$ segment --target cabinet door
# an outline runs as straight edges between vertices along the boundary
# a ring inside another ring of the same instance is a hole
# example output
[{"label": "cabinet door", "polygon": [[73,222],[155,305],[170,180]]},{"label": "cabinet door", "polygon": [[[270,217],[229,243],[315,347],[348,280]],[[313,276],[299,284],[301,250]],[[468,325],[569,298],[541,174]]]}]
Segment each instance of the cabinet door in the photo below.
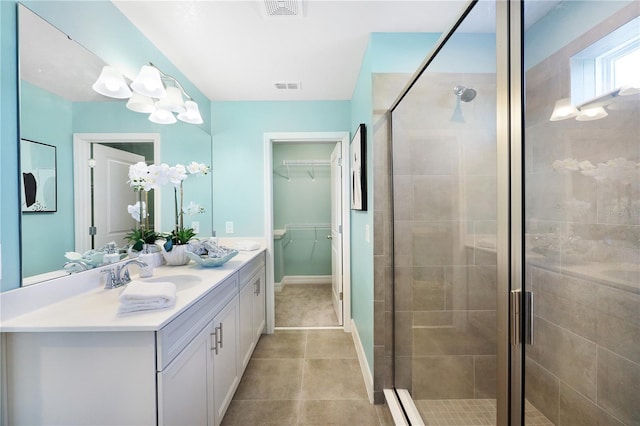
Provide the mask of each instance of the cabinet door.
[{"label": "cabinet door", "polygon": [[189,344],[162,372],[158,372],[158,401],[159,425],[212,425],[214,420],[213,415],[213,371],[212,346],[213,340],[210,335],[213,330],[211,322]]},{"label": "cabinet door", "polygon": [[214,318],[213,323],[214,353],[213,357],[214,379],[214,394],[215,424],[219,425],[230,403],[239,381],[239,377],[237,364],[238,352],[238,324],[239,306],[238,297],[236,297]]},{"label": "cabinet door", "polygon": [[265,289],[266,279],[264,266],[256,275],[253,281],[254,292],[253,315],[253,331],[256,344],[266,325],[266,313],[265,302],[266,304]]},{"label": "cabinet door", "polygon": [[252,282],[248,282],[241,290],[239,296],[239,362],[240,374],[244,371],[251,357],[256,341],[254,327],[254,308],[255,288],[252,284]]}]

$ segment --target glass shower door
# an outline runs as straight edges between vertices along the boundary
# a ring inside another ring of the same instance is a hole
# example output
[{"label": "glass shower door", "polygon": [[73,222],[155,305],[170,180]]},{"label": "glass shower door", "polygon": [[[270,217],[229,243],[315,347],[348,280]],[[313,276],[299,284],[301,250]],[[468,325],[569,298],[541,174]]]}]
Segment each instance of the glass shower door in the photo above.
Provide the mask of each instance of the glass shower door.
[{"label": "glass shower door", "polygon": [[[640,2],[562,1],[536,22],[526,27],[524,43],[526,107],[524,120],[525,290],[533,294],[533,343],[524,347],[524,376],[525,410],[536,415],[525,417],[525,424],[638,425],[640,421],[640,144]],[[525,2],[525,11],[538,2]]]},{"label": "glass shower door", "polygon": [[[470,13],[467,20],[452,35],[416,83],[392,112],[392,138],[394,213],[394,248],[395,388],[408,390],[425,424],[496,424],[496,418],[496,164],[496,44],[493,2],[480,2]],[[479,20],[486,24],[482,27],[466,25]]]}]

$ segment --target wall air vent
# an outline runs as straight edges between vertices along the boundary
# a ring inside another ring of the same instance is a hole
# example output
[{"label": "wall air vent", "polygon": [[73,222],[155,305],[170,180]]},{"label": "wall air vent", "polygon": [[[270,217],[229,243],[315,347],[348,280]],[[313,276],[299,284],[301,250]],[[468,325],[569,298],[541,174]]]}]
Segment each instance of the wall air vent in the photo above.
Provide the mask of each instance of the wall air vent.
[{"label": "wall air vent", "polygon": [[265,12],[267,17],[302,17],[303,13],[302,0],[264,0]]},{"label": "wall air vent", "polygon": [[301,83],[298,81],[277,81],[279,82],[274,82],[274,87],[278,90],[301,90]]}]

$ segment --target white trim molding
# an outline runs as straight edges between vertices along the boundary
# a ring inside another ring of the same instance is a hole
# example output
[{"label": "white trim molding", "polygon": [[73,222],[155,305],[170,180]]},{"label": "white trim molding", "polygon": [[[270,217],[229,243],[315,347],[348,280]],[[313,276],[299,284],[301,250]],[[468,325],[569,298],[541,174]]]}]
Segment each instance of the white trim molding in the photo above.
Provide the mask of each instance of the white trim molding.
[{"label": "white trim molding", "polygon": [[267,333],[273,333],[275,326],[275,293],[273,252],[274,248],[273,219],[273,143],[341,143],[343,172],[342,209],[343,300],[343,326],[345,331],[349,331],[351,326],[351,305],[350,298],[351,294],[350,271],[350,211],[349,162],[349,132],[285,132],[283,133],[264,133],[264,213],[265,219],[264,226],[267,249],[266,268],[266,297]]},{"label": "white trim molding", "polygon": [[354,342],[358,359],[361,369],[368,397],[371,404],[374,404],[374,387],[373,376],[366,358],[365,352],[359,336],[355,322],[351,321],[351,330],[352,338]]}]

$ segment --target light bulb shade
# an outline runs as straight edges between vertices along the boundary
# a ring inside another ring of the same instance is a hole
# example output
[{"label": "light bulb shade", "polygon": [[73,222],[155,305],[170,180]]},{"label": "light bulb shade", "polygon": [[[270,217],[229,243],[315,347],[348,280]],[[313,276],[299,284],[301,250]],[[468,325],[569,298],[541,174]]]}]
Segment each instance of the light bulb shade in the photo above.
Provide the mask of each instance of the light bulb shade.
[{"label": "light bulb shade", "polygon": [[176,117],[169,111],[159,108],[157,108],[154,112],[149,115],[148,119],[152,122],[160,124],[172,124],[177,122]]},{"label": "light bulb shade", "polygon": [[134,92],[131,97],[126,104],[126,107],[130,110],[141,113],[153,113],[156,109],[154,101],[152,98]]},{"label": "light bulb shade", "polygon": [[193,124],[202,124],[203,122],[197,103],[191,100],[185,102],[186,111],[178,114],[177,118],[182,121]]},{"label": "light bulb shade", "polygon": [[580,111],[575,120],[582,121],[590,121],[600,119],[606,117],[608,114],[603,107],[599,106],[600,107],[586,108]]},{"label": "light bulb shade", "polygon": [[181,113],[186,111],[185,105],[182,96],[182,92],[179,88],[175,87],[168,87],[166,90],[167,96],[163,98],[156,102],[156,106],[159,108],[178,113]]},{"label": "light bulb shade", "polygon": [[131,89],[140,94],[153,98],[162,98],[166,97],[166,92],[160,76],[160,71],[156,68],[145,64],[141,69],[139,73],[131,85]]},{"label": "light bulb shade", "polygon": [[576,107],[572,105],[569,98],[564,98],[556,101],[551,117],[548,119],[551,121],[558,121],[567,119],[572,118],[577,116],[579,112]]},{"label": "light bulb shade", "polygon": [[625,86],[624,86],[620,89],[618,94],[621,96],[626,96],[640,93],[640,82],[635,82],[635,83]]},{"label": "light bulb shade", "polygon": [[104,66],[99,77],[92,86],[94,91],[108,97],[120,99],[125,99],[131,97],[132,93],[124,79],[123,75],[118,70],[111,66]]}]

